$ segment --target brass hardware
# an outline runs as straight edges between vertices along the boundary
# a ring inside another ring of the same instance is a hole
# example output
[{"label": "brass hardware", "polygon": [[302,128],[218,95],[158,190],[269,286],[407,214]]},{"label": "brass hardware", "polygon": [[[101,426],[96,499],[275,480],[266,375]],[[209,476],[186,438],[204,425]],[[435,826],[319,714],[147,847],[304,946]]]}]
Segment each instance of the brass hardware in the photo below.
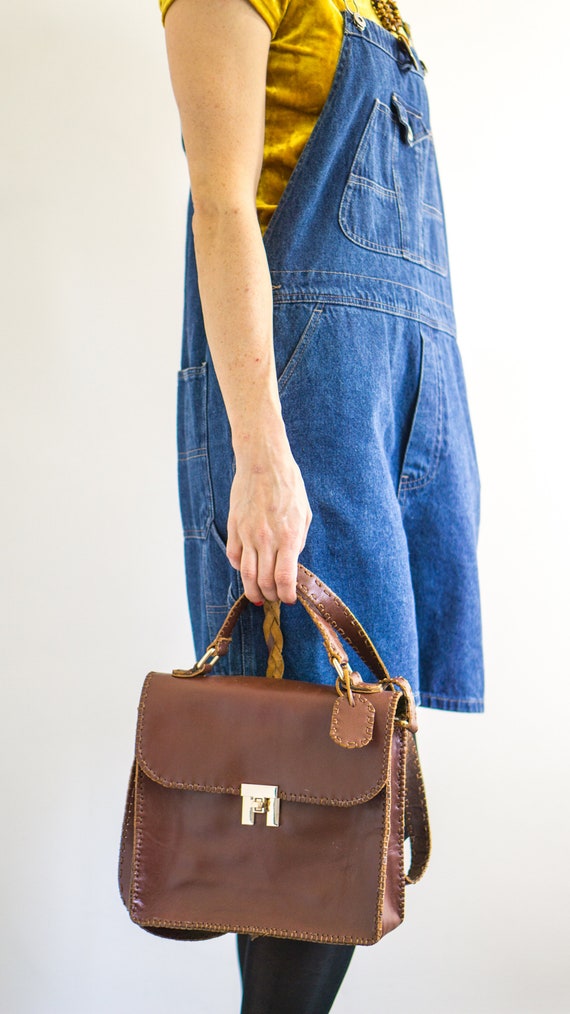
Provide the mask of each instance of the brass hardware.
[{"label": "brass hardware", "polygon": [[172,675],[180,678],[198,676],[202,674],[207,664],[213,667],[219,658],[216,647],[212,645],[210,645],[201,659],[196,662],[190,669],[186,670],[178,669],[172,670]]},{"label": "brass hardware", "polygon": [[332,664],[336,671],[340,679],[343,681],[345,680],[345,673],[337,657],[333,656],[331,660]]},{"label": "brass hardware", "polygon": [[266,814],[266,827],[279,827],[280,802],[278,795],[278,787],[274,785],[269,785],[249,783],[242,783],[240,792],[242,799],[242,816],[241,821],[242,825],[255,825],[255,814]]},{"label": "brass hardware", "polygon": [[194,667],[196,670],[204,668],[206,662],[212,666],[218,661],[219,657],[215,646],[209,646],[202,658],[196,663]]},{"label": "brass hardware", "polygon": [[331,656],[331,662],[338,675],[336,686],[337,693],[342,697],[342,690],[346,691],[347,696],[350,706],[355,706],[352,690],[351,675],[352,671],[347,661],[342,666],[337,656]]}]

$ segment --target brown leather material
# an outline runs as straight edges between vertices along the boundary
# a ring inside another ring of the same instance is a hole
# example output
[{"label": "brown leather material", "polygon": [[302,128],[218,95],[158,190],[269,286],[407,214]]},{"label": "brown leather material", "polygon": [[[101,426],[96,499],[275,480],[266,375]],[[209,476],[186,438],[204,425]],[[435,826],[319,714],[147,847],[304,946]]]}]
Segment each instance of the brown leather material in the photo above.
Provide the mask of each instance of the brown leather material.
[{"label": "brown leather material", "polygon": [[241,783],[277,784],[280,799],[348,807],[373,797],[383,788],[389,773],[391,731],[400,694],[386,692],[370,696],[375,715],[376,737],[374,750],[340,751],[329,735],[332,706],[339,699],[332,687],[289,680],[269,680],[259,677],[208,676],[196,681],[175,680],[167,673],[150,673],[145,680],[140,702],[135,759],[148,777],[166,787],[239,795]]},{"label": "brown leather material", "polygon": [[[337,632],[352,635],[354,645],[382,684],[364,684],[355,672],[340,696],[333,687],[301,681],[244,676],[204,676],[209,660],[200,671],[201,679],[177,679],[167,673],[148,673],[140,700],[135,755],[124,818],[119,873],[120,893],[133,921],[154,934],[179,939],[203,939],[229,931],[332,943],[373,944],[403,920],[405,885],[421,877],[429,856],[429,825],[422,777],[411,723],[415,722],[404,683],[386,678],[358,623],[338,599],[330,610],[332,591],[304,576],[306,594],[329,649],[336,653]],[[235,622],[247,604],[240,599],[233,607],[212,647],[227,649]],[[404,869],[404,837],[410,837],[413,858],[407,876]],[[240,798],[243,784],[259,787],[246,790],[253,798]],[[275,785],[278,803],[271,802]]]},{"label": "brown leather material", "polygon": [[405,811],[407,756],[407,748],[411,738],[410,734],[401,727],[395,726],[392,747],[392,757],[390,809],[391,818],[386,863],[385,877],[386,883],[383,912],[383,935],[403,922],[405,906],[405,883],[404,869]]},{"label": "brown leather material", "polygon": [[406,773],[407,789],[405,811],[405,837],[410,839],[411,845],[411,860],[410,867],[406,875],[406,883],[415,884],[424,874],[429,861],[431,850],[431,836],[429,824],[425,788],[416,745],[415,737],[409,734],[409,746],[407,758]]},{"label": "brown leather material", "polygon": [[333,707],[330,731],[331,739],[337,744],[348,749],[361,748],[369,744],[372,738],[375,718],[375,709],[373,703],[361,694],[354,693],[352,706],[346,696],[338,697]]},{"label": "brown leather material", "polygon": [[230,931],[327,942],[374,943],[382,932],[379,917],[383,907],[382,859],[389,835],[385,792],[378,795],[365,807],[310,807],[297,802],[283,805],[280,828],[268,828],[258,816],[255,826],[241,826],[241,800],[234,796],[166,790],[142,774],[138,779],[135,807],[141,815],[136,840],[129,908],[132,920],[144,926],[219,932]]},{"label": "brown leather material", "polygon": [[326,621],[342,639],[354,649],[370,671],[378,680],[389,679],[389,674],[377,650],[359,622],[342,600],[337,597],[332,590],[304,566],[299,563],[298,568],[297,588],[299,596],[318,609],[322,619]]}]

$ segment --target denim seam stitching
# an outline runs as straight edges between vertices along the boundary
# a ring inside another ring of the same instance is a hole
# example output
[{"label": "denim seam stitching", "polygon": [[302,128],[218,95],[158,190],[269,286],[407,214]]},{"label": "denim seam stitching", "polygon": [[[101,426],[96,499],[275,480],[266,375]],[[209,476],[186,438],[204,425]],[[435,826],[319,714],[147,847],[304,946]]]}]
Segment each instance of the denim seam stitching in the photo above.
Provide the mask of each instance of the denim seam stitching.
[{"label": "denim seam stitching", "polygon": [[422,704],[428,700],[432,703],[439,702],[443,702],[453,704],[470,704],[481,705],[484,703],[484,699],[480,697],[476,698],[467,697],[453,698],[442,695],[438,695],[423,691],[420,691],[420,693]]},{"label": "denim seam stitching", "polygon": [[315,302],[316,298],[328,305],[341,305],[361,307],[379,312],[384,312],[392,315],[411,319],[448,334],[454,338],[456,333],[455,328],[438,318],[433,318],[420,311],[413,311],[404,307],[352,296],[340,296],[320,292],[317,298],[315,293],[293,293],[286,299],[280,298],[279,303]]},{"label": "denim seam stitching", "polygon": [[[381,50],[399,66],[401,66],[399,58],[385,46],[380,42],[358,30],[357,31],[347,26],[346,34],[366,42]],[[412,63],[406,72],[415,74],[423,79],[423,74],[416,70]],[[369,22],[376,28],[383,28],[379,25],[377,26],[375,22]]]},{"label": "denim seam stitching", "polygon": [[[316,269],[315,271],[306,268],[296,269],[281,269],[277,268],[272,270],[272,275],[307,275],[316,274],[320,276],[329,275],[342,278],[347,277],[376,283],[381,282],[385,282],[403,289],[408,290],[422,298],[426,297],[425,291],[417,287],[398,280],[375,275],[368,275],[361,272],[337,271],[331,271],[324,269]],[[450,310],[452,309],[451,305],[446,303],[435,296],[429,295],[426,298]],[[281,291],[282,282],[278,290]]]},{"label": "denim seam stitching", "polygon": [[[198,539],[205,540],[212,525],[214,513],[214,504],[208,452],[208,421],[207,402],[208,384],[207,363],[203,363],[196,367],[189,367],[179,371],[179,376],[185,385],[191,382],[200,382],[203,388],[202,405],[202,421],[205,445],[178,453],[178,460],[180,464],[188,464],[190,461],[204,459],[206,478],[205,486],[206,514],[204,524],[199,527],[183,527],[183,539]],[[185,386],[185,394],[189,397],[190,386]],[[185,480],[190,481],[188,475]],[[184,402],[184,411],[187,406]]]},{"label": "denim seam stitching", "polygon": [[[401,235],[404,235],[402,214],[404,203],[400,198],[400,190],[391,191],[363,178],[351,176],[348,181],[343,194],[339,211],[339,223],[343,233],[349,240],[362,248],[394,256],[398,256],[423,266],[442,277],[447,277],[448,271],[444,265],[431,260],[422,253],[415,253],[403,241],[400,247],[383,245],[368,239],[350,227],[347,223],[347,212],[353,202],[355,196],[354,191],[348,193],[348,187],[362,187],[396,202],[400,223]],[[433,210],[432,215],[437,216],[439,221],[444,222],[439,210],[429,205],[424,206]]]},{"label": "denim seam stitching", "polygon": [[320,301],[314,307],[298,341],[278,380],[278,385],[280,394],[284,393],[301,360],[321,318],[323,309],[323,305]]},{"label": "denim seam stitching", "polygon": [[[405,494],[400,500],[400,493],[404,494],[408,491],[420,489],[432,482],[438,470],[443,444],[443,395],[440,358],[436,348],[434,350],[436,369],[436,393],[437,401],[436,432],[434,442],[434,447],[429,465],[423,475],[416,479],[410,480],[406,474],[402,473],[399,484],[398,497],[403,507],[406,500]],[[418,403],[422,396],[422,381],[420,381],[420,387]],[[410,442],[413,438],[414,424],[410,433]],[[426,338],[422,334],[422,339],[425,344]],[[406,449],[403,468],[405,468]]]},{"label": "denim seam stitching", "polygon": [[346,72],[347,53],[348,49],[344,44],[346,38],[345,34],[342,44],[332,84],[325,102],[311,133],[297,161],[285,188],[271,217],[263,238],[265,245],[275,230],[275,222],[283,217],[283,209],[289,205],[293,188],[292,184],[296,182],[304,171],[310,153],[323,130],[323,125],[326,121],[336,93],[339,89]]},{"label": "denim seam stitching", "polygon": [[377,183],[369,178],[356,173],[351,173],[349,177],[348,184],[352,182],[358,185],[369,188],[374,192],[378,192],[382,196],[387,196],[395,200],[397,199],[397,195],[396,191]]}]

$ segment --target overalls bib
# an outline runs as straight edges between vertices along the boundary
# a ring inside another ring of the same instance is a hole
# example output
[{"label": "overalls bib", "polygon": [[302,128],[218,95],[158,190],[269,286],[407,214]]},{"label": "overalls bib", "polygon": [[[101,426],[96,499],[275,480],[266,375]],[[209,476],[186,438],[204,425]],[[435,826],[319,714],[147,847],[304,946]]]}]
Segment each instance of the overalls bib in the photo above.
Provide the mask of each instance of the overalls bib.
[{"label": "overalls bib", "polygon": [[[459,711],[483,710],[483,674],[476,546],[479,516],[479,482],[460,356],[456,342],[442,202],[423,73],[392,35],[375,23],[345,12],[343,44],[330,94],[263,237],[273,283],[275,352],[283,415],[293,455],[301,470],[314,516],[301,561],[337,591],[366,628],[392,675],[407,677],[421,705]],[[225,554],[229,497],[234,468],[230,429],[206,339],[199,298],[189,204],[184,336],[178,398],[179,482],[189,603],[196,650],[201,655],[243,587]],[[335,677],[319,636],[300,604],[281,607],[286,677],[333,684]],[[262,634],[263,610],[251,606],[241,621],[228,656],[219,662],[216,671],[264,675],[267,653]]]}]

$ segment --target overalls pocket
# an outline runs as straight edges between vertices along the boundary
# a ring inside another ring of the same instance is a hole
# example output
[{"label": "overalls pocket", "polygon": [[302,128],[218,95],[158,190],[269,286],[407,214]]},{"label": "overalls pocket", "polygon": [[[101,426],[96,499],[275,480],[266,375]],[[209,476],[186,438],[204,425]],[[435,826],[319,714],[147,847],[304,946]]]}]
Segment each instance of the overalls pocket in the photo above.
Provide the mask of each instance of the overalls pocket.
[{"label": "overalls pocket", "polygon": [[446,406],[442,365],[437,339],[422,331],[422,347],[421,370],[414,415],[407,443],[399,482],[398,495],[401,505],[405,502],[408,491],[420,489],[432,481],[437,472],[444,446],[446,423]]},{"label": "overalls pocket", "polygon": [[207,454],[207,366],[204,362],[199,366],[182,369],[178,375],[178,395],[177,418],[178,464],[180,505],[185,539],[206,539],[213,517],[213,500]]},{"label": "overalls pocket", "polygon": [[309,351],[317,333],[322,316],[323,303],[281,302],[274,296],[274,312],[273,317],[276,366],[280,394],[282,397],[291,379]]},{"label": "overalls pocket", "polygon": [[447,274],[447,252],[442,202],[435,153],[427,115],[412,107],[394,91],[389,106],[376,99],[360,141],[342,197],[339,213],[340,225],[346,236],[359,246],[381,253],[402,257],[443,275]]}]

